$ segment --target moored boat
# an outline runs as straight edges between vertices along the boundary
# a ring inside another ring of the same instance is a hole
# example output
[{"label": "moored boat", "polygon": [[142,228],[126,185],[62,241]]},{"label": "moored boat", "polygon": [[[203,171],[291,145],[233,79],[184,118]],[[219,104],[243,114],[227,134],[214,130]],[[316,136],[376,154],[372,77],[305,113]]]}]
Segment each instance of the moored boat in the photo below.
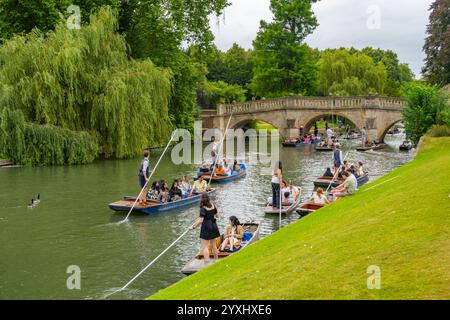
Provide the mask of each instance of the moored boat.
[{"label": "moored boat", "polygon": [[299,215],[303,217],[307,215],[323,208],[324,206],[325,205],[316,204],[308,202],[307,202],[300,204],[300,205],[296,210],[296,211]]},{"label": "moored boat", "polygon": [[380,143],[378,144],[366,147],[360,147],[356,149],[357,151],[362,152],[373,150],[378,150],[383,149],[388,145],[384,143]]},{"label": "moored boat", "polygon": [[[198,177],[200,174],[207,181],[211,180],[212,183],[225,183],[230,182],[234,180],[242,178],[246,176],[246,171],[247,169],[245,164],[244,163],[240,163],[238,164],[241,169],[240,171],[234,174],[226,175],[223,176],[214,174],[214,175],[211,179],[211,173],[205,173],[197,172]],[[194,180],[195,180],[199,178],[194,178]]]},{"label": "moored boat", "polygon": [[283,142],[282,145],[284,147],[292,148],[303,147],[308,147],[313,145],[312,143],[298,142]]},{"label": "moored boat", "polygon": [[[138,203],[137,202],[133,210],[133,213],[142,214],[149,214],[168,211],[199,203],[201,199],[201,194],[200,194],[185,198],[175,201],[163,203],[159,201],[155,200],[147,200],[144,206]],[[109,208],[115,211],[120,212],[128,212],[131,208],[136,200],[136,197],[125,196],[123,199],[109,204]],[[214,193],[216,189],[213,189],[207,192],[210,195]]]},{"label": "moored boat", "polygon": [[[333,178],[334,177],[325,177],[324,176],[317,178],[314,182],[314,186],[317,188],[321,187],[322,188],[328,188],[331,183],[331,187],[336,187],[343,183],[345,179],[338,179],[332,182]],[[359,187],[360,187],[369,181],[369,174],[367,171],[364,175],[357,178],[358,186]]]},{"label": "moored boat", "polygon": [[331,147],[324,147],[316,146],[315,149],[316,151],[325,152],[329,152],[333,151],[333,148]]},{"label": "moored boat", "polygon": [[[283,203],[281,209],[281,213],[284,214],[289,214],[293,212],[298,206],[299,205],[301,200],[299,196],[298,200],[291,204]],[[264,210],[265,213],[268,214],[279,214],[280,212],[280,208],[273,208],[271,204],[267,204],[267,205]]]},{"label": "moored boat", "polygon": [[[232,251],[229,250],[225,251],[219,251],[218,261],[223,259],[231,255],[236,252],[241,251],[246,247],[251,244],[255,242],[259,239],[260,225],[259,223],[250,222],[246,222],[241,224],[244,230],[244,236],[241,242],[241,247],[237,248]],[[195,257],[184,266],[181,272],[187,275],[189,275],[199,271],[208,266],[209,264],[205,262],[204,257],[202,252],[200,250]],[[211,253],[210,260],[212,262],[216,262]],[[216,247],[220,247],[219,242]]]}]

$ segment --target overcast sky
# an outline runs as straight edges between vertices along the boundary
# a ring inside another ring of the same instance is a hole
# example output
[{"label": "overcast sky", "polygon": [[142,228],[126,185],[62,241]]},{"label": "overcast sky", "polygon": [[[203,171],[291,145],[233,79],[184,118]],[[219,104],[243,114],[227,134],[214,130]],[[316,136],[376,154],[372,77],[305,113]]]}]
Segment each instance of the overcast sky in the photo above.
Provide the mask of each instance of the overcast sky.
[{"label": "overcast sky", "polygon": [[[429,8],[433,0],[322,0],[313,6],[320,25],[307,39],[307,43],[311,46],[320,49],[342,47],[352,47],[361,48],[369,46],[385,49],[391,49],[398,53],[400,61],[408,63],[418,78],[422,67],[424,56],[422,49],[424,43],[426,26],[428,24]],[[226,50],[235,42],[246,48],[250,48],[259,28],[260,19],[271,21],[270,0],[229,0],[233,4],[225,10],[224,16],[211,19],[211,25],[216,38],[215,42],[219,49]]]}]

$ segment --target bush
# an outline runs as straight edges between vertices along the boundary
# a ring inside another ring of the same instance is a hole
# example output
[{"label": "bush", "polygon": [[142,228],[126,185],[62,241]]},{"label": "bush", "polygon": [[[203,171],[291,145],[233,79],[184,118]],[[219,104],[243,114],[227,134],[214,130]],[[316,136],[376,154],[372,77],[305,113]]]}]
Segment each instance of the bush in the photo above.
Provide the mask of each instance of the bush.
[{"label": "bush", "polygon": [[450,127],[446,125],[435,125],[430,129],[428,134],[432,137],[446,137],[450,136]]},{"label": "bush", "polygon": [[410,133],[412,141],[417,144],[421,136],[425,134],[433,125],[443,125],[445,120],[448,108],[449,107],[443,94],[440,92],[438,87],[425,84],[420,82],[416,82],[405,86],[403,95],[407,105],[403,112],[403,116],[405,121],[405,127],[407,132]]},{"label": "bush", "polygon": [[0,153],[17,164],[28,165],[59,165],[88,164],[95,160],[99,150],[96,139],[87,132],[80,132],[59,128],[52,126],[45,126],[27,123],[21,111],[20,110],[12,111],[8,109],[4,109],[0,114]]}]

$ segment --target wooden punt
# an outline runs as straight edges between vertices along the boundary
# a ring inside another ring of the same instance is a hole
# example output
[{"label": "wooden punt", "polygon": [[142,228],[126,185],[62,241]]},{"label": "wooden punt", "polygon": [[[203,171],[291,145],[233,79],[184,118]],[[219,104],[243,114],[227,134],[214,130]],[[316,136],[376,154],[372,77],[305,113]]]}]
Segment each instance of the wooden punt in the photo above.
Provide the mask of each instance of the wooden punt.
[{"label": "wooden punt", "polygon": [[[289,214],[293,212],[298,206],[299,205],[301,200],[299,195],[299,199],[292,204],[285,204],[287,203],[282,204],[281,213],[284,214]],[[264,210],[265,213],[267,214],[271,214],[276,215],[280,213],[280,209],[278,208],[273,208],[271,204],[267,204],[267,205]]]},{"label": "wooden punt", "polygon": [[324,206],[325,205],[316,204],[307,202],[302,204],[296,209],[296,211],[299,215],[303,217],[307,215],[323,208]]},{"label": "wooden punt", "polygon": [[[322,188],[328,188],[333,178],[331,177],[318,177],[314,182],[314,186],[317,188],[321,187]],[[358,186],[359,187],[360,187],[369,181],[369,173],[367,172],[362,176],[357,178]],[[337,179],[331,183],[331,187],[336,187],[343,183],[346,180],[342,179]]]},{"label": "wooden punt", "polygon": [[[173,210],[187,206],[199,203],[201,199],[201,194],[167,203],[162,203],[158,201],[152,200],[147,200],[144,206],[138,203],[136,203],[132,213],[141,214],[151,214],[161,212],[169,211]],[[121,200],[109,204],[109,208],[115,211],[120,212],[129,212],[137,197],[132,197],[126,196]],[[217,190],[213,189],[207,192],[210,196],[212,194]]]},{"label": "wooden punt", "polygon": [[399,148],[400,151],[408,151],[412,149],[412,147],[413,149],[412,144],[408,145],[400,145]]},{"label": "wooden punt", "polygon": [[379,150],[384,148],[388,145],[387,144],[381,143],[374,146],[364,147],[360,147],[356,149],[357,151],[362,152],[373,150]]},{"label": "wooden punt", "polygon": [[313,145],[313,143],[296,142],[283,142],[282,145],[284,147],[291,148],[304,147]]},{"label": "wooden punt", "polygon": [[13,165],[13,162],[9,160],[5,159],[0,159],[0,167],[9,167]]},{"label": "wooden punt", "polygon": [[[246,171],[247,169],[245,164],[241,163],[237,164],[239,165],[241,169],[238,173],[227,176],[223,176],[215,175],[211,178],[211,174],[209,173],[205,173],[203,174],[197,171],[197,175],[201,175],[207,181],[211,180],[212,183],[225,183],[233,181],[242,178],[246,176]],[[195,181],[199,178],[194,178]]]},{"label": "wooden punt", "polygon": [[[255,242],[259,239],[260,224],[251,222],[249,223],[241,223],[244,230],[244,239],[241,243],[241,247],[237,250],[232,252],[231,251],[223,252],[219,252],[218,260],[214,260],[212,253],[210,256],[210,263],[205,263],[204,257],[202,251],[198,252],[196,256],[190,261],[185,265],[181,271],[184,274],[189,275],[199,271],[206,267],[212,263],[219,261],[231,255],[236,252],[242,251],[246,247],[251,244]],[[218,248],[220,245],[218,243]]]},{"label": "wooden punt", "polygon": [[315,149],[316,151],[323,152],[329,152],[333,151],[333,148],[329,147],[322,147],[316,146]]}]

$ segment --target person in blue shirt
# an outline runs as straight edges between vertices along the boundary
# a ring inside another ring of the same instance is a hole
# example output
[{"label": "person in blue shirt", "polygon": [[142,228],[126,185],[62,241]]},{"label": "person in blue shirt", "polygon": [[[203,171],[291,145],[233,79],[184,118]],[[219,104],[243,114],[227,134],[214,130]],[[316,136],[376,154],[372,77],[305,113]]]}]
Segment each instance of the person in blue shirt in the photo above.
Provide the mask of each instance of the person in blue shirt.
[{"label": "person in blue shirt", "polygon": [[149,179],[150,175],[150,171],[149,160],[150,153],[147,149],[144,152],[144,158],[141,162],[138,175],[139,180],[139,184],[142,190],[139,202],[141,205],[145,204],[148,190],[147,189],[147,182]]}]

